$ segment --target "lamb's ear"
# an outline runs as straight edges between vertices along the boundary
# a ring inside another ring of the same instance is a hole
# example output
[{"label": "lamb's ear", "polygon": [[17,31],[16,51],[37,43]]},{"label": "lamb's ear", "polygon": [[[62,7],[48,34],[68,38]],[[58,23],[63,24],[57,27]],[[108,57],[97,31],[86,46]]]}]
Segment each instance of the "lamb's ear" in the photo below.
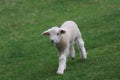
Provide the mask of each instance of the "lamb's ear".
[{"label": "lamb's ear", "polygon": [[42,35],[46,35],[49,36],[50,34],[48,30],[46,32],[45,30],[42,34]]},{"label": "lamb's ear", "polygon": [[60,32],[61,34],[65,34],[63,33],[67,32],[63,29],[61,29]]}]

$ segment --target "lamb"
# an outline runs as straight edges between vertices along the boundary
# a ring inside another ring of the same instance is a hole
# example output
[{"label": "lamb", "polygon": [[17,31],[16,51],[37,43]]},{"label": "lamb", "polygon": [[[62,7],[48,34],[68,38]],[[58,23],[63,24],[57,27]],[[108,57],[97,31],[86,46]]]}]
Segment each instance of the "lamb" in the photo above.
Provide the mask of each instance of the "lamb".
[{"label": "lamb", "polygon": [[50,37],[51,43],[55,44],[56,48],[58,52],[59,62],[59,66],[57,72],[59,74],[64,74],[64,70],[66,69],[66,59],[68,56],[69,54],[72,59],[76,58],[75,57],[75,53],[74,46],[73,47],[75,41],[78,45],[78,49],[81,51],[80,54],[81,58],[83,59],[87,59],[87,55],[86,50],[84,44],[84,42],[82,38],[81,33],[77,25],[74,21],[66,21],[61,25],[60,29],[59,27],[53,27],[43,32],[42,35],[46,35]]}]

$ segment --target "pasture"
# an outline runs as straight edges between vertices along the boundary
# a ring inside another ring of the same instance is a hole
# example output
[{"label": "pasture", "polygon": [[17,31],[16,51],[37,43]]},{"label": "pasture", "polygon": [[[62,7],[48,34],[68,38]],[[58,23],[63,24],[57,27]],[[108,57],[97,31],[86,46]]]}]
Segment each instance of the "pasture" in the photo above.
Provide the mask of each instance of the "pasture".
[{"label": "pasture", "polygon": [[[0,0],[0,80],[120,80],[120,0]],[[63,75],[57,75],[56,72],[58,65],[58,59],[55,47],[50,43],[49,38],[42,36],[41,33],[49,28],[53,26],[60,26],[65,20],[72,20],[76,22],[81,30],[82,36],[84,40],[88,55],[88,59],[86,61],[82,61],[79,57],[79,52],[76,46],[76,56],[75,60],[71,60],[71,58],[68,58],[67,65],[67,69]]]}]

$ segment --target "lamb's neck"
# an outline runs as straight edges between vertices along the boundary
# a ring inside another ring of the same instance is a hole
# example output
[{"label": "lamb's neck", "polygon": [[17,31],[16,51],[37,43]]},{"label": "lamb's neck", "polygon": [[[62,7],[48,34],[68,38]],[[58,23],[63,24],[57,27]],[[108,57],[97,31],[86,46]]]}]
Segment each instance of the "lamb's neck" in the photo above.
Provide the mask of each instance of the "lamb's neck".
[{"label": "lamb's neck", "polygon": [[60,43],[56,44],[56,47],[59,52],[64,51],[64,50],[67,46],[67,40],[65,36],[62,36]]}]

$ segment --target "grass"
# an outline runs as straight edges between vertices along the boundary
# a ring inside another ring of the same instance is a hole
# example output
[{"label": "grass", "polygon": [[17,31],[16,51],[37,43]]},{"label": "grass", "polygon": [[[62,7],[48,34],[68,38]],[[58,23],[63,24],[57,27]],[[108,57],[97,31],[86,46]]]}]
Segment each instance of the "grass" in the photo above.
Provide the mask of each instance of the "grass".
[{"label": "grass", "polygon": [[[119,80],[120,78],[120,57],[119,59],[120,53],[120,12],[120,0],[64,0],[37,0],[0,0],[0,80]],[[56,25],[60,26],[65,20],[74,20],[78,24],[83,36],[87,50],[88,54],[88,59],[85,61],[81,61],[79,57],[78,51],[76,48],[76,59],[72,60],[68,57],[67,65],[67,69],[64,75],[60,76],[56,74],[58,64],[58,60],[54,45],[53,47],[49,42],[49,39],[40,35],[43,31],[51,27]]]}]

